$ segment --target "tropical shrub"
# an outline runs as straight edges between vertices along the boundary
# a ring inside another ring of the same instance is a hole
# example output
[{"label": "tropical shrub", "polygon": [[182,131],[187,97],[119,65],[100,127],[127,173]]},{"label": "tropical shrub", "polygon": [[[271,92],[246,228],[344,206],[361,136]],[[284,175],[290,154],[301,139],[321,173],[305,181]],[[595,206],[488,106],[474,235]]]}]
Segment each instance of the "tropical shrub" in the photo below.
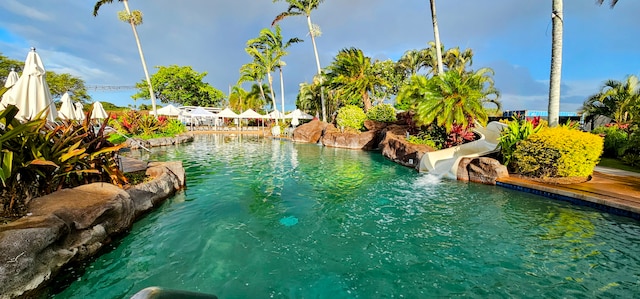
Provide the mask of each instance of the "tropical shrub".
[{"label": "tropical shrub", "polygon": [[623,146],[619,157],[624,164],[630,165],[636,167],[640,167],[640,132],[636,129],[631,135],[630,133],[628,140],[624,146]]},{"label": "tropical shrub", "polygon": [[165,135],[172,136],[172,137],[183,133],[187,131],[187,129],[185,125],[180,121],[176,119],[170,119],[165,122],[165,124],[162,129],[162,133]]},{"label": "tropical shrub", "polygon": [[366,118],[366,114],[364,113],[363,109],[357,106],[353,105],[348,105],[343,107],[339,110],[336,118],[336,122],[339,128],[349,128],[354,129],[360,131],[364,128],[364,122]]},{"label": "tropical shrub", "polygon": [[450,131],[454,123],[467,127],[477,121],[482,124],[486,124],[488,117],[484,104],[491,103],[500,108],[499,93],[494,87],[491,69],[484,68],[474,72],[467,72],[449,71],[431,78],[419,75],[415,75],[411,77],[408,84],[403,86],[399,91],[396,101],[403,106],[408,106],[416,112],[415,117],[416,123],[422,126],[434,123]]},{"label": "tropical shrub", "polygon": [[115,160],[115,154],[120,147],[114,146],[105,139],[102,129],[96,132],[87,120],[83,123],[72,122],[53,126],[37,116],[34,120],[21,123],[15,118],[18,109],[11,104],[8,108],[0,112],[0,160],[2,164],[0,194],[1,211],[5,214],[14,215],[19,215],[31,198],[41,196],[63,188],[73,187],[83,184],[94,182],[109,182],[120,185],[126,183],[126,179],[121,173]]},{"label": "tropical shrub", "polygon": [[586,177],[592,174],[594,168],[597,164],[603,148],[603,141],[600,136],[563,127],[546,128],[535,134],[531,134],[524,140],[517,143],[513,156],[513,161],[516,171],[523,175],[540,178],[557,177]]},{"label": "tropical shrub", "polygon": [[518,144],[522,141],[526,139],[531,135],[540,131],[543,127],[539,117],[531,119],[520,119],[515,115],[512,120],[507,123],[507,127],[501,132],[501,136],[499,140],[500,152],[503,164],[512,169],[512,162],[514,153]]},{"label": "tropical shrub", "polygon": [[429,134],[425,132],[421,132],[420,134],[416,135],[411,135],[406,138],[407,142],[414,144],[422,145],[426,145],[438,150],[441,149],[432,138]]},{"label": "tropical shrub", "polygon": [[604,137],[604,149],[603,156],[607,157],[616,158],[622,155],[625,145],[629,139],[629,135],[626,131],[616,124],[611,124],[613,125],[600,126],[591,131],[592,133],[597,134]]},{"label": "tropical shrub", "polygon": [[397,120],[396,116],[396,112],[393,106],[389,104],[381,104],[372,107],[366,114],[367,119],[375,121],[391,123]]}]

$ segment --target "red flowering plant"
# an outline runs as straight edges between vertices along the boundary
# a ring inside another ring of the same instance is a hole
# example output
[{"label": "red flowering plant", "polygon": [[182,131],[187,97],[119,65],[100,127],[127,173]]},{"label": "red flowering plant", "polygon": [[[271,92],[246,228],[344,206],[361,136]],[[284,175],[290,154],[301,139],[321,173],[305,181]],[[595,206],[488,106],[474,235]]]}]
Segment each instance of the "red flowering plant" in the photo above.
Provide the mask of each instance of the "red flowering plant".
[{"label": "red flowering plant", "polygon": [[464,126],[460,124],[456,124],[454,123],[445,141],[444,148],[452,147],[463,144],[470,141],[474,140],[476,136],[471,130],[473,126],[472,122],[469,126]]}]

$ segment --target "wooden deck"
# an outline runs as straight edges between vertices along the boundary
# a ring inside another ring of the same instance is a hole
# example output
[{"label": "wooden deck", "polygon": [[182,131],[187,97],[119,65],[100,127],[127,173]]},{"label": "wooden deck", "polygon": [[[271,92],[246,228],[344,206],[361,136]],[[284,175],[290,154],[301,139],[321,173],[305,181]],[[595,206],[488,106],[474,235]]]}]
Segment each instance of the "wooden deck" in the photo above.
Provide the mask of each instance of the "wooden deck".
[{"label": "wooden deck", "polygon": [[598,206],[604,206],[623,211],[630,212],[628,216],[633,218],[640,219],[640,174],[598,167],[589,181],[582,183],[561,185],[538,182],[515,176],[499,179],[497,184],[508,187],[513,187],[513,186],[535,190],[544,195],[557,195],[580,200]]}]

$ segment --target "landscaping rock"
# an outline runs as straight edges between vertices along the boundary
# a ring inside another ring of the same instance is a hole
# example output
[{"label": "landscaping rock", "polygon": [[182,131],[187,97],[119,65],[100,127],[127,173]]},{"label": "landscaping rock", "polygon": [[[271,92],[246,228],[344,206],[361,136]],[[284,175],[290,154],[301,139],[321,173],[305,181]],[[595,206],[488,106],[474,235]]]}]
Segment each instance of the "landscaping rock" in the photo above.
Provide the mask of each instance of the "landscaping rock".
[{"label": "landscaping rock", "polygon": [[475,158],[462,158],[458,164],[457,175],[457,179],[463,181],[469,181],[491,185],[495,185],[498,178],[509,177],[508,169],[498,161],[492,158],[486,157],[477,157]]},{"label": "landscaping rock", "polygon": [[322,137],[325,130],[329,124],[318,120],[312,120],[311,122],[298,126],[293,132],[292,136],[292,140],[296,142],[318,143]]},{"label": "landscaping rock", "polygon": [[368,119],[364,121],[364,127],[369,131],[381,131],[386,128],[389,124],[388,123],[375,121],[369,120]]},{"label": "landscaping rock", "polygon": [[165,199],[184,187],[184,170],[180,162],[157,163],[151,163],[147,173],[154,178],[150,181],[133,187],[126,191],[114,185],[106,183],[94,183],[60,191],[32,200],[28,207],[29,215],[10,223],[0,226],[0,299],[20,297],[31,297],[48,284],[55,275],[68,264],[90,259],[102,248],[111,242],[112,238],[129,230],[135,219],[159,204]]},{"label": "landscaping rock", "polygon": [[429,146],[414,144],[407,142],[405,137],[408,127],[394,124],[389,126],[382,132],[383,136],[382,141],[379,146],[383,156],[399,164],[413,168],[417,170],[420,164],[420,160],[425,153],[435,150]]},{"label": "landscaping rock", "polygon": [[326,131],[322,139],[322,144],[325,146],[331,147],[353,149],[372,150],[378,148],[378,140],[376,131],[370,131],[353,133],[349,132],[341,132],[337,130]]},{"label": "landscaping rock", "polygon": [[126,146],[131,149],[149,148],[154,147],[175,145],[194,141],[193,140],[193,136],[189,134],[184,134],[186,135],[182,135],[174,137],[170,137],[156,138],[148,140],[144,140],[139,138],[130,138],[125,141]]}]

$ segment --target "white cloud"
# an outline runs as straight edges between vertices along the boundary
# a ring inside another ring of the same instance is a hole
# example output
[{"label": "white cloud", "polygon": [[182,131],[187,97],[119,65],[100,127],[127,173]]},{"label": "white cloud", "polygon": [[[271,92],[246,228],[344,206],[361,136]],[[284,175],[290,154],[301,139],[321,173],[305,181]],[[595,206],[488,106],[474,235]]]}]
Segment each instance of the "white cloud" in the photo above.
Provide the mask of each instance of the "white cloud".
[{"label": "white cloud", "polygon": [[33,6],[26,5],[21,3],[16,0],[3,0],[0,5],[12,13],[26,17],[30,19],[41,21],[48,21],[52,19],[50,15],[41,11],[37,9]]}]

